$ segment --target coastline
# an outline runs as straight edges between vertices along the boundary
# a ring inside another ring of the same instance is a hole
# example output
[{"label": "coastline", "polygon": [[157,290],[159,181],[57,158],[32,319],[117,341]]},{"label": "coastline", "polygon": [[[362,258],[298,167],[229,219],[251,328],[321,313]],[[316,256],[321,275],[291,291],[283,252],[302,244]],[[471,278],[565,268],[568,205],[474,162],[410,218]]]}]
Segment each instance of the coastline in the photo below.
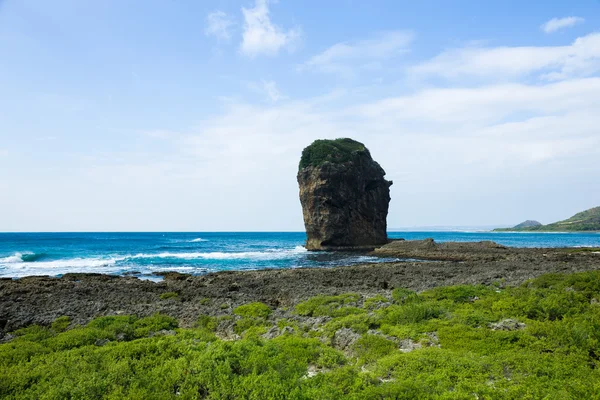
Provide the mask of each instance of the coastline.
[{"label": "coastline", "polygon": [[[248,271],[226,271],[197,276],[175,273],[165,273],[163,281],[155,282],[129,277],[95,274],[67,274],[60,278],[36,276],[15,279],[0,279],[0,342],[7,333],[31,324],[49,325],[60,316],[68,316],[74,325],[84,324],[99,316],[130,314],[142,317],[160,313],[176,318],[182,327],[192,326],[201,314],[216,316],[230,314],[235,307],[257,300],[271,306],[277,314],[291,317],[293,306],[313,296],[355,293],[365,298],[380,294],[387,295],[395,288],[407,288],[418,292],[441,286],[465,284],[512,286],[546,273],[565,273],[600,270],[600,256],[594,248],[513,248],[497,245],[492,242],[466,243],[437,243],[423,239],[423,241],[395,241],[375,251],[373,255],[420,259],[425,261],[390,262],[325,268],[271,269]],[[224,337],[233,335],[232,327],[223,326],[218,333]]]}]

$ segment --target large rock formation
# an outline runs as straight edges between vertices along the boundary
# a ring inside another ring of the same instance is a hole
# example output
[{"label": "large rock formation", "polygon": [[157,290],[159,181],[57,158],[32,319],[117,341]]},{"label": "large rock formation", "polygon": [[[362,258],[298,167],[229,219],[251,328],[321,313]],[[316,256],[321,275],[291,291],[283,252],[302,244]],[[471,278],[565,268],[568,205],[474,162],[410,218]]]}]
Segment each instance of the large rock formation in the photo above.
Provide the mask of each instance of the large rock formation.
[{"label": "large rock formation", "polygon": [[368,248],[387,243],[386,220],[390,198],[390,187],[392,182],[384,179],[385,172],[378,163],[373,160],[368,150],[363,144],[351,139],[338,139],[334,140],[318,140],[314,142],[303,151],[297,176],[307,238],[306,246],[308,250],[335,250]]}]

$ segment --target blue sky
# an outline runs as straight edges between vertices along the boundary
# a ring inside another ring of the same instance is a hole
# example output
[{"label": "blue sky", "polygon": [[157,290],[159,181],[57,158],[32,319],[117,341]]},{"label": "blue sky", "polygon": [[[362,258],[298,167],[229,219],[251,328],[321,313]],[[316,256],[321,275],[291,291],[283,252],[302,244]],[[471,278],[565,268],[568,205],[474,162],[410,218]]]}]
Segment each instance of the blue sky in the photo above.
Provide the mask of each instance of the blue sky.
[{"label": "blue sky", "polygon": [[295,1],[287,0],[157,1],[0,0],[0,231],[239,230],[303,230],[295,173],[302,148],[317,138],[351,137],[363,141],[393,180],[389,227],[503,225],[534,219],[549,223],[600,203],[600,1],[381,1]]}]

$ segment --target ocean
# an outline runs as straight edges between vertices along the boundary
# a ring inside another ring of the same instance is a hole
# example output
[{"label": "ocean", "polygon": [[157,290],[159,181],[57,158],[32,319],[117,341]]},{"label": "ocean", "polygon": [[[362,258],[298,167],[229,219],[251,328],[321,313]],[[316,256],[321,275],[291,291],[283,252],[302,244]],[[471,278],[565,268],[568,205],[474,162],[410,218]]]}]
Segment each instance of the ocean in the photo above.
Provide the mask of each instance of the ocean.
[{"label": "ocean", "polygon": [[[142,279],[155,279],[153,273],[163,271],[176,271],[184,273],[199,274],[217,271],[277,268],[326,267],[361,263],[388,261],[392,259],[384,259],[353,253],[323,252],[307,252],[303,246],[306,235],[302,232],[263,232],[259,233],[241,232],[222,233],[0,233],[0,277],[16,278],[34,275],[58,276],[71,272],[99,273],[137,276]],[[478,232],[389,232],[389,238],[421,239],[433,238],[437,241],[474,241],[491,240],[504,245],[516,247],[583,247],[600,246],[600,233],[508,233]]]}]

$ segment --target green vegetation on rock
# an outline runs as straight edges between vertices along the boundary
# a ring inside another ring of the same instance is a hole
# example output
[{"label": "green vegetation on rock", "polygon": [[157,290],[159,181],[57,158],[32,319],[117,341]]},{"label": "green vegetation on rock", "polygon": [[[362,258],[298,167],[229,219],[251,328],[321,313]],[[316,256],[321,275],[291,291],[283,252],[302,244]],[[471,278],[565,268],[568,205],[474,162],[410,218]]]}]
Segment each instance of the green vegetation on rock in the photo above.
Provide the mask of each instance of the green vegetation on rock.
[{"label": "green vegetation on rock", "polygon": [[341,138],[333,140],[316,140],[310,145],[303,150],[299,166],[299,170],[310,166],[317,167],[327,162],[338,164],[346,162],[351,160],[354,153],[359,152],[368,152],[368,149],[361,143],[349,138]]},{"label": "green vegetation on rock", "polygon": [[244,317],[257,318],[266,318],[270,315],[272,311],[266,304],[259,302],[255,302],[253,303],[245,304],[238,307],[233,310],[234,314]]},{"label": "green vegetation on rock", "polygon": [[162,293],[159,297],[161,300],[165,300],[177,298],[180,295],[176,292],[164,292],[166,293]]},{"label": "green vegetation on rock", "polygon": [[[261,303],[252,303],[235,308],[234,313],[216,317],[200,315],[195,328],[177,328],[177,320],[158,314],[150,317],[114,316],[97,318],[85,326],[69,326],[70,320],[63,316],[49,327],[31,326],[14,332],[11,340],[0,345],[0,398],[13,399],[386,399],[584,399],[599,398],[600,388],[600,271],[572,274],[547,274],[516,287],[462,285],[437,288],[420,293],[398,288],[370,298],[351,293],[332,296],[318,296],[298,304],[288,318]],[[218,339],[221,324],[235,327],[241,338]]]},{"label": "green vegetation on rock", "polygon": [[523,223],[511,228],[498,228],[493,231],[528,231],[551,232],[573,232],[596,231],[600,231],[600,207],[596,207],[576,214],[570,218],[565,220],[546,225],[535,225]]}]

